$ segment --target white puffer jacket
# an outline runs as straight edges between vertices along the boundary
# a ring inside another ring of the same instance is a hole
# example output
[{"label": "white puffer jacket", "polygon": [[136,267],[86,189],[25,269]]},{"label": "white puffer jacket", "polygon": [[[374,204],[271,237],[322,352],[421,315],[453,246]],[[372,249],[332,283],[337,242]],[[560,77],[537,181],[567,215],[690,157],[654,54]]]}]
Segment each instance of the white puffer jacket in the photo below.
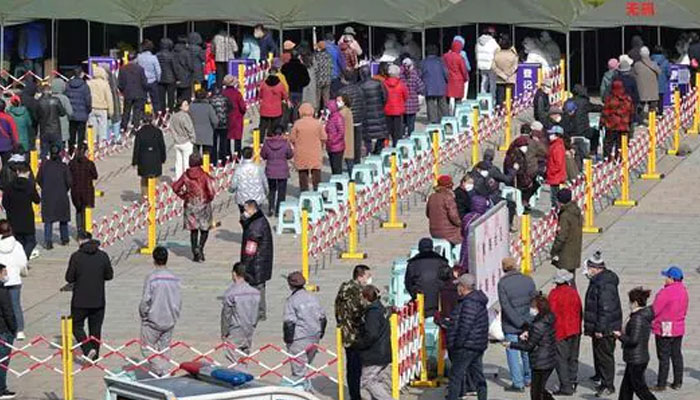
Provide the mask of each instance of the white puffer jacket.
[{"label": "white puffer jacket", "polygon": [[3,286],[14,286],[22,284],[21,275],[22,271],[26,271],[27,265],[27,259],[22,245],[12,236],[9,236],[0,240],[0,264],[5,265],[8,272],[8,280]]},{"label": "white puffer jacket", "polygon": [[484,34],[479,37],[477,41],[476,49],[477,67],[480,70],[491,70],[495,54],[501,48],[496,41],[492,36]]}]

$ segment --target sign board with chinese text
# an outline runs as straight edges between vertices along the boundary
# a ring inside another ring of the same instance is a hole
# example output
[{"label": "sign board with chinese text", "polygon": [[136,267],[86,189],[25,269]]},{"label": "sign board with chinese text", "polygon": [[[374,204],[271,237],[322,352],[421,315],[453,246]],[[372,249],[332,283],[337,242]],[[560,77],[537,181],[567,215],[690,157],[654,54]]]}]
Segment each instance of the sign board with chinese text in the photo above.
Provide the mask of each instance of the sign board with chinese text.
[{"label": "sign board with chinese text", "polygon": [[663,106],[670,106],[672,103],[672,97],[673,93],[676,88],[680,89],[681,96],[687,94],[690,89],[691,74],[687,65],[675,64],[671,64],[671,74],[668,83],[668,89],[663,98]]},{"label": "sign board with chinese text", "polygon": [[541,66],[535,63],[520,63],[516,73],[516,83],[514,96],[517,96],[523,93],[537,90],[538,71]]},{"label": "sign board with chinese text", "polygon": [[510,236],[508,212],[505,201],[501,201],[472,223],[469,228],[469,270],[476,276],[477,288],[486,294],[489,300],[487,307],[491,307],[498,302],[498,296],[497,285],[502,275],[501,260],[509,256],[510,242]]}]

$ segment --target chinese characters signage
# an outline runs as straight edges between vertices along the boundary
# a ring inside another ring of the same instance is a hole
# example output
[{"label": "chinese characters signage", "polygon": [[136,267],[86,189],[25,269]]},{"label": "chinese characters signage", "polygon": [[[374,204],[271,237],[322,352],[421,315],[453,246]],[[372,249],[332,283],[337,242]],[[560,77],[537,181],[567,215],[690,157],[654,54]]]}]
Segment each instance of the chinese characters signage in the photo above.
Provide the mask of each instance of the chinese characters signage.
[{"label": "chinese characters signage", "polygon": [[626,15],[630,17],[651,17],[655,15],[656,11],[655,5],[653,1],[627,1],[625,7]]}]

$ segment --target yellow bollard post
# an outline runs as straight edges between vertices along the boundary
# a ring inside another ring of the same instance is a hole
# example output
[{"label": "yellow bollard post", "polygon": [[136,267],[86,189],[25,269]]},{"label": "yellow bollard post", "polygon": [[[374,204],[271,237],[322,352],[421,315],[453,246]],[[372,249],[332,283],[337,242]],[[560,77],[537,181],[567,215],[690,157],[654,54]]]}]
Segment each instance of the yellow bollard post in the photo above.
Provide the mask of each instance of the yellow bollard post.
[{"label": "yellow bollard post", "polygon": [[561,85],[560,96],[560,102],[563,104],[567,97],[566,92],[566,60],[561,58],[560,63],[560,79]]},{"label": "yellow bollard post", "polygon": [[[39,163],[39,157],[40,141],[38,136],[35,143],[35,149],[30,151],[30,168],[33,176],[36,178],[38,173]],[[36,204],[32,203],[32,207],[35,215],[34,222],[37,223],[42,223],[42,218],[41,213],[40,204]],[[40,189],[37,184],[37,190],[40,191]]]},{"label": "yellow bollard post", "polygon": [[398,314],[392,313],[390,317],[391,351],[392,349],[392,364],[391,369],[392,380],[391,384],[392,390],[392,398],[398,400],[399,398],[400,386],[399,365],[400,361],[399,356],[399,343],[398,320]]},{"label": "yellow bollard post", "polygon": [[68,396],[65,400],[74,400],[74,392],[73,357],[73,336],[72,317],[68,316],[66,320],[67,328],[67,336],[66,340],[68,352],[67,355],[67,366],[66,364],[68,379],[68,385],[69,391]]},{"label": "yellow bollard post", "polygon": [[629,189],[630,185],[629,164],[629,157],[628,136],[623,134],[622,139],[622,175],[621,194],[621,198],[614,201],[614,206],[625,207],[633,207],[637,205],[637,201],[633,200],[630,200],[630,196]]},{"label": "yellow bollard post", "polygon": [[657,118],[656,111],[653,110],[649,112],[649,125],[648,130],[650,138],[649,139],[649,145],[647,167],[647,172],[641,175],[642,179],[649,180],[658,180],[663,178],[665,174],[659,174],[656,169],[656,148],[657,142],[656,138],[657,130]]},{"label": "yellow bollard post", "polygon": [[681,113],[680,106],[681,101],[680,96],[680,92],[678,88],[676,88],[673,95],[674,120],[673,143],[673,147],[667,151],[667,154],[672,155],[677,155],[679,150],[680,144]]},{"label": "yellow bollard post", "polygon": [[86,207],[84,211],[84,228],[85,232],[92,233],[93,224],[92,217],[92,213],[93,209],[90,207]]},{"label": "yellow bollard post", "polygon": [[389,229],[402,229],[406,228],[406,223],[400,222],[398,220],[398,174],[397,157],[396,153],[392,153],[391,158],[391,170],[390,174],[391,180],[391,199],[390,206],[389,221],[381,224],[382,228]]},{"label": "yellow bollard post", "polygon": [[541,88],[544,83],[544,71],[542,66],[539,66],[537,70],[537,87],[540,88]]},{"label": "yellow bollard post", "polygon": [[347,252],[341,253],[340,258],[352,260],[365,259],[368,254],[358,252],[357,248],[358,242],[358,237],[359,233],[357,223],[357,214],[356,185],[354,181],[350,181],[348,188],[348,205],[350,209],[348,244]]},{"label": "yellow bollard post", "polygon": [[595,214],[593,196],[594,195],[593,190],[592,160],[589,158],[584,158],[584,165],[585,187],[585,198],[584,223],[582,229],[583,233],[602,233],[602,228],[594,226],[594,216]]},{"label": "yellow bollard post", "polygon": [[210,155],[209,153],[205,151],[203,155],[202,162],[203,163],[202,168],[206,173],[210,173],[211,169],[211,162]]},{"label": "yellow bollard post", "polygon": [[139,253],[148,255],[152,254],[156,244],[156,201],[157,203],[156,194],[156,178],[148,178],[148,231],[147,246],[141,249]]},{"label": "yellow bollard post", "polygon": [[445,371],[445,351],[444,332],[442,328],[439,328],[438,333],[438,348],[437,371],[437,378],[438,383],[442,383],[446,382]]},{"label": "yellow bollard post", "polygon": [[695,79],[695,87],[696,93],[695,104],[693,110],[693,122],[692,127],[688,130],[688,134],[696,134],[700,133],[700,72],[696,72]]},{"label": "yellow bollard post", "polygon": [[474,108],[472,114],[472,131],[473,129],[472,142],[471,163],[472,167],[476,165],[479,161],[480,156],[479,145],[479,110],[476,108]]},{"label": "yellow bollard post", "polygon": [[253,154],[254,162],[256,163],[260,163],[261,161],[261,143],[260,130],[258,129],[254,129],[253,132]]},{"label": "yellow bollard post", "polygon": [[127,65],[128,63],[128,61],[129,51],[124,51],[122,62],[123,64],[121,65]]},{"label": "yellow bollard post", "polygon": [[434,159],[433,164],[433,180],[434,186],[437,186],[437,183],[439,175],[439,162],[440,164],[439,155],[439,133],[437,130],[432,132],[431,141],[431,147]]},{"label": "yellow bollard post", "polygon": [[532,268],[532,263],[531,236],[530,228],[531,224],[531,215],[526,213],[521,216],[521,230],[520,237],[522,245],[521,252],[521,272],[526,275],[530,275]]},{"label": "yellow bollard post", "polygon": [[344,348],[342,338],[342,333],[341,329],[337,327],[336,330],[336,347],[337,357],[336,361],[337,367],[337,374],[338,400],[344,400],[345,390],[345,382],[344,384],[345,375]]},{"label": "yellow bollard post", "polygon": [[267,56],[268,64],[269,66],[273,66],[272,65],[274,58],[274,54],[271,52],[269,52]]},{"label": "yellow bollard post", "polygon": [[505,101],[505,119],[506,117],[505,126],[505,130],[504,141],[503,145],[498,149],[501,151],[507,151],[511,141],[512,123],[512,87],[509,85],[506,86]]},{"label": "yellow bollard post", "polygon": [[308,228],[309,220],[309,215],[307,210],[303,208],[302,212],[301,223],[301,229],[302,231],[301,236],[302,252],[301,250],[302,260],[302,273],[307,283],[305,286],[306,289],[310,291],[318,291],[318,286],[310,283],[309,252],[309,232]]},{"label": "yellow bollard post", "polygon": [[[95,160],[95,142],[94,129],[92,125],[88,125],[86,129],[86,135],[87,153],[88,159],[94,162]],[[95,188],[95,197],[104,197],[104,192]]]},{"label": "yellow bollard post", "polygon": [[68,357],[67,332],[67,317],[61,315],[61,354],[63,377],[63,387],[64,399],[68,399],[69,388],[68,371],[67,365]]},{"label": "yellow bollard post", "polygon": [[195,82],[193,86],[193,94],[201,90],[202,88],[201,83],[197,82]]},{"label": "yellow bollard post", "polygon": [[238,82],[239,90],[243,98],[245,99],[246,86],[245,83],[245,76],[246,66],[243,64],[239,64],[238,69]]},{"label": "yellow bollard post", "polygon": [[424,294],[419,293],[416,298],[418,310],[419,326],[419,333],[421,337],[420,348],[421,367],[420,380],[411,382],[411,386],[416,387],[437,387],[440,383],[436,380],[429,380],[428,377],[427,352],[425,332],[425,320],[424,305],[425,301]]}]

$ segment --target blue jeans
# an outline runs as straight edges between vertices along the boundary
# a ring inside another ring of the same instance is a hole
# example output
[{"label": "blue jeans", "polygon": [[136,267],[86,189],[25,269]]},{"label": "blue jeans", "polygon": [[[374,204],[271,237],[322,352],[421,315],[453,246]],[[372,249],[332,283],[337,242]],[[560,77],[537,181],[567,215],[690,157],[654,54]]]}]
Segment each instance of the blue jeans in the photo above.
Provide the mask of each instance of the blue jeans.
[{"label": "blue jeans", "polygon": [[24,331],[24,320],[22,308],[21,303],[21,291],[22,285],[15,285],[7,287],[10,297],[12,305],[13,313],[14,314],[17,326],[17,331],[20,332]]},{"label": "blue jeans", "polygon": [[[66,221],[64,222],[59,222],[59,226],[60,238],[63,243],[69,241],[69,233],[68,222]],[[45,243],[52,243],[53,231],[53,223],[46,222],[44,225],[44,237]]]},{"label": "blue jeans", "polygon": [[11,348],[4,344],[12,345],[14,339],[14,335],[9,332],[0,332],[0,338],[4,343],[0,345],[0,360],[2,360],[0,363],[3,366],[0,366],[0,393],[7,390],[7,368],[9,364],[10,360],[9,356],[11,352]]},{"label": "blue jeans", "polygon": [[451,366],[449,372],[449,378],[447,400],[456,400],[465,395],[467,389],[465,385],[465,376],[469,377],[477,392],[477,400],[487,400],[487,386],[483,371],[483,351],[479,352],[462,348],[449,351]]},{"label": "blue jeans", "polygon": [[[522,388],[531,383],[532,379],[531,369],[529,359],[529,355],[525,352],[508,348],[506,351],[507,362],[510,373],[513,387]],[[509,342],[519,342],[518,334],[505,334],[505,339]]]},{"label": "blue jeans", "polygon": [[113,140],[117,141],[121,139],[121,121],[115,121],[117,122],[112,121],[112,122],[108,129],[108,140]]}]

